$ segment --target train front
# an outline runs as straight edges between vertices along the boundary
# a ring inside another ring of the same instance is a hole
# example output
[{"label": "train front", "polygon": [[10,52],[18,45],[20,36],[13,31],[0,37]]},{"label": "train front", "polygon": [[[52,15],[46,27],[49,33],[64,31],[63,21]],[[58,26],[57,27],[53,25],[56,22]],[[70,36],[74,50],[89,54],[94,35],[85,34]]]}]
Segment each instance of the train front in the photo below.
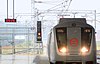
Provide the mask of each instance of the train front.
[{"label": "train front", "polygon": [[62,23],[55,28],[55,37],[56,35],[55,39],[57,43],[55,44],[56,48],[55,58],[56,62],[56,64],[58,63],[59,64],[59,63],[63,64],[61,63],[70,64],[96,64],[96,47],[95,36],[95,32],[92,26],[89,25],[85,23],[78,22],[77,23],[78,19],[75,23],[75,19],[74,22],[64,23]]}]

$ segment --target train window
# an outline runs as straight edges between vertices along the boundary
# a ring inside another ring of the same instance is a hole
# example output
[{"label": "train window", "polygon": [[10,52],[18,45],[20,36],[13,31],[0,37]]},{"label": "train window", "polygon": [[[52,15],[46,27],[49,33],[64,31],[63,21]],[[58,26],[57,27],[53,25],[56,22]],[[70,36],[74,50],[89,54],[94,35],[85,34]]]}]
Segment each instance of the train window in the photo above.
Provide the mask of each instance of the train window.
[{"label": "train window", "polygon": [[58,48],[60,48],[60,46],[66,46],[67,42],[67,35],[66,31],[67,33],[67,28],[63,27],[64,28],[57,28],[56,31],[57,40]]},{"label": "train window", "polygon": [[89,50],[90,48],[92,35],[92,29],[90,28],[82,28],[81,31],[81,43],[82,41],[81,45],[87,47]]}]

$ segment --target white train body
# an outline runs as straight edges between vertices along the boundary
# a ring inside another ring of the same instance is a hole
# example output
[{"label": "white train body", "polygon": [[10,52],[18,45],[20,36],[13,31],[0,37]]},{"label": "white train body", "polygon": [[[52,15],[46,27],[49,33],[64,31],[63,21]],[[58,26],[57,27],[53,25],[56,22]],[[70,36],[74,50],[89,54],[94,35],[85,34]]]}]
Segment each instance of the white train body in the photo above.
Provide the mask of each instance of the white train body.
[{"label": "white train body", "polygon": [[48,55],[50,63],[51,64],[96,64],[96,48],[95,35],[95,31],[93,27],[86,23],[86,19],[84,18],[61,18],[59,24],[55,26],[52,30],[49,35],[48,42]]}]

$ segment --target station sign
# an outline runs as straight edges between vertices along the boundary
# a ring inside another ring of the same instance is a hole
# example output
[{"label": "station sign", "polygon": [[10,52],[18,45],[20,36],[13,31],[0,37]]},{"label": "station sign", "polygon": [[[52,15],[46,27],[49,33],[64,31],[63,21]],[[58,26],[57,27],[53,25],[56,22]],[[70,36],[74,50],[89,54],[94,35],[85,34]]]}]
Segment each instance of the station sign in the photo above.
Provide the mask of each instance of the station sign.
[{"label": "station sign", "polygon": [[16,22],[16,19],[5,19],[5,22]]}]

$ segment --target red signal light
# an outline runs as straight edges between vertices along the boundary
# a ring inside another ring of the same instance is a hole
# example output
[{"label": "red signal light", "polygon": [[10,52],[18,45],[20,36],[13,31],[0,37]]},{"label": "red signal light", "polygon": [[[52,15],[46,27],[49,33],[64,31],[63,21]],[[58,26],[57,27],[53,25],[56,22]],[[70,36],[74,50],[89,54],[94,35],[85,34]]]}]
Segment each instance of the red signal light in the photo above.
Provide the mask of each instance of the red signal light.
[{"label": "red signal light", "polygon": [[39,31],[38,36],[41,36],[41,33]]}]

